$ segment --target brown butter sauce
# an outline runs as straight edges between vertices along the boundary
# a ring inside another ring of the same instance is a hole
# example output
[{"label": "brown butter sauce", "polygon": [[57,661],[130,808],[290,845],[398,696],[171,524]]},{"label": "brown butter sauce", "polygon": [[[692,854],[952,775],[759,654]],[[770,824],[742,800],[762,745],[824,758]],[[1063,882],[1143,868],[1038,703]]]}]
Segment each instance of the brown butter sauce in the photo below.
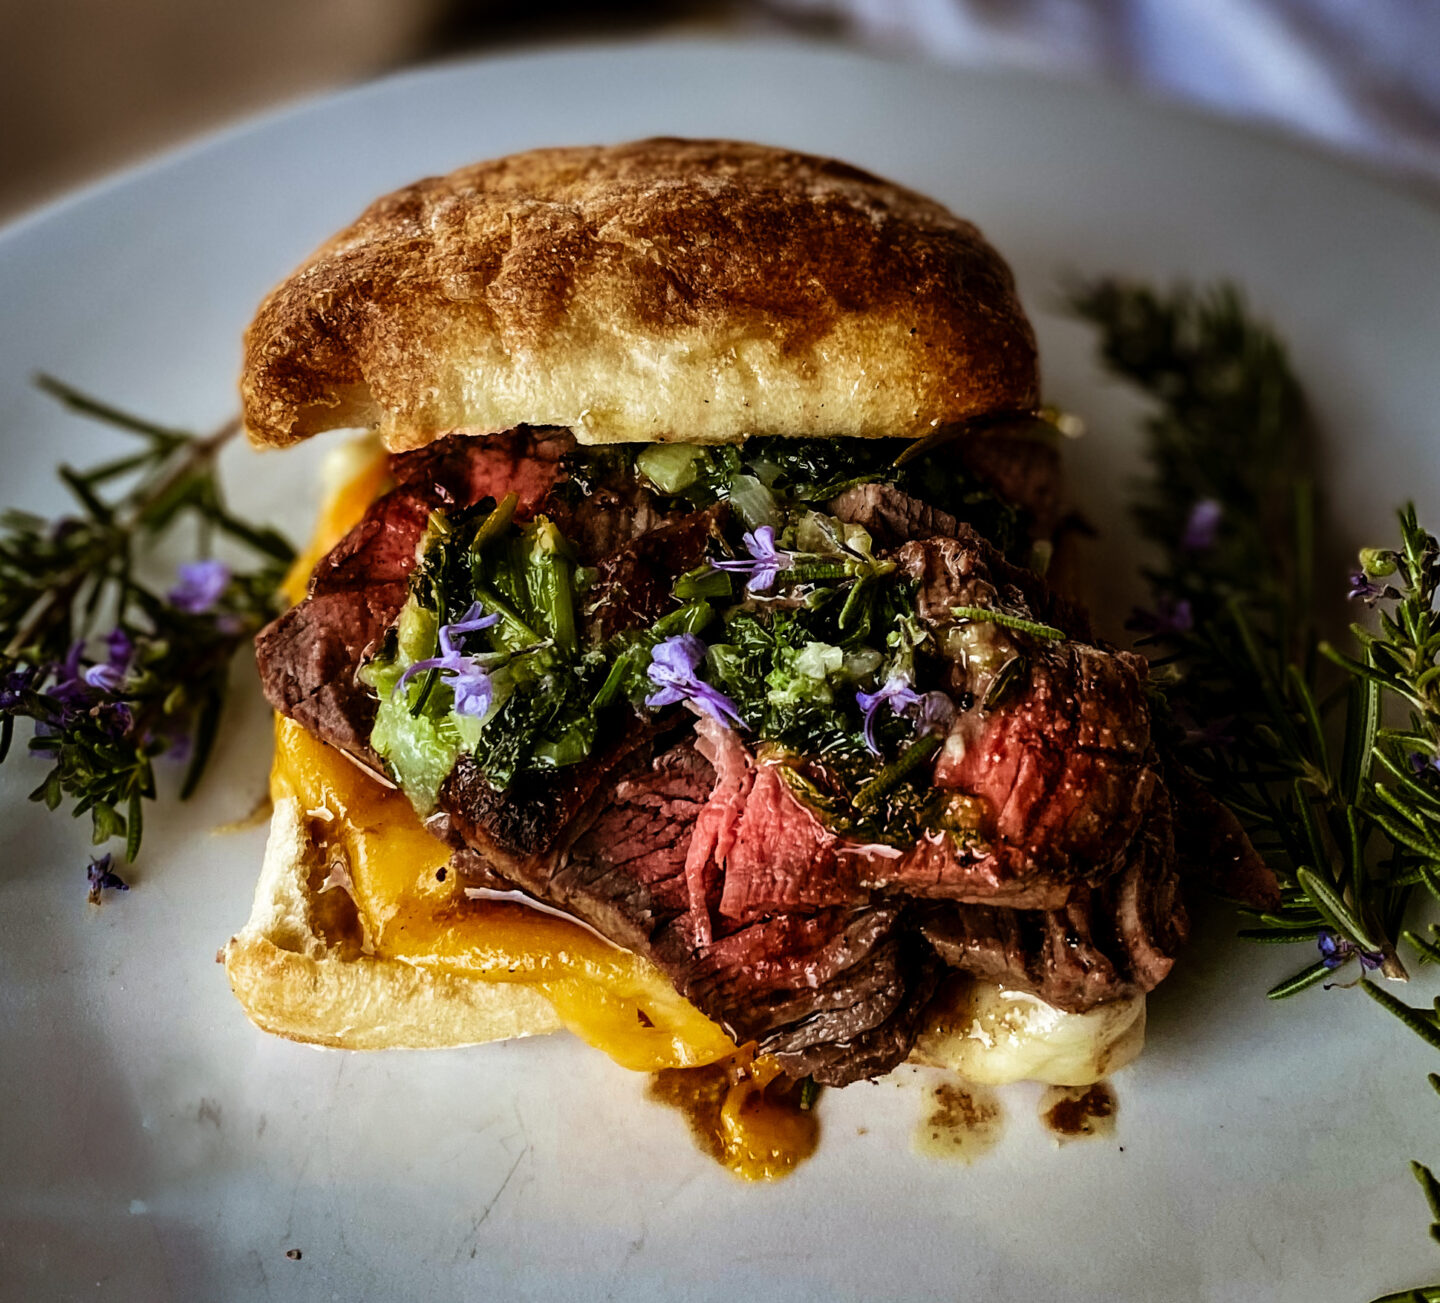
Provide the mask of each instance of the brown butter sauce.
[{"label": "brown butter sauce", "polygon": [[[684,1116],[698,1148],[737,1176],[747,1180],[774,1180],[788,1175],[817,1149],[820,1127],[814,1111],[800,1109],[798,1088],[766,1072],[763,1063],[746,1063],[741,1056],[698,1068],[666,1069],[652,1075],[647,1096]],[[970,1163],[996,1147],[1003,1130],[1004,1117],[998,1093],[991,1088],[950,1079],[927,1090],[930,1110],[913,1134],[913,1147],[919,1154]],[[1059,1143],[1114,1133],[1117,1102],[1113,1089],[1104,1081],[1081,1087],[1046,1087],[1038,1110],[1042,1122]]]},{"label": "brown butter sauce", "polygon": [[789,1175],[798,1165],[813,1154],[818,1144],[820,1128],[814,1109],[801,1109],[798,1087],[766,1070],[763,1059],[748,1064],[742,1056],[695,1068],[665,1069],[651,1075],[648,1097],[683,1114],[698,1147],[733,1174],[745,1180],[774,1180]]},{"label": "brown butter sauce", "polygon": [[1080,1087],[1048,1087],[1042,1097],[1039,1110],[1042,1122],[1061,1144],[1076,1139],[1112,1134],[1114,1130],[1117,1101],[1113,1090],[1103,1081]]},{"label": "brown butter sauce", "polygon": [[912,1144],[916,1151],[927,1156],[953,1159],[968,1164],[992,1149],[999,1140],[1003,1124],[1003,1113],[997,1092],[989,1088],[966,1082],[945,1081],[926,1091],[932,1108],[913,1134]]}]

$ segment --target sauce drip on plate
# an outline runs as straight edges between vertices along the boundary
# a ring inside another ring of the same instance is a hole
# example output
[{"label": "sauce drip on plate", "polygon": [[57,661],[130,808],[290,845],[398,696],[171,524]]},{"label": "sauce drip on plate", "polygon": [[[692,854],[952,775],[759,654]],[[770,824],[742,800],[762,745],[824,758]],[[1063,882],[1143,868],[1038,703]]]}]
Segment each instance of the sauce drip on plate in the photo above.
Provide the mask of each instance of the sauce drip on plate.
[{"label": "sauce drip on plate", "polygon": [[968,1164],[993,1148],[1001,1135],[1003,1116],[998,1095],[988,1087],[948,1080],[935,1086],[928,1093],[932,1109],[914,1133],[913,1144],[917,1151],[928,1156],[955,1159]]},{"label": "sauce drip on plate", "polygon": [[1091,1085],[1076,1087],[1049,1087],[1041,1098],[1040,1111],[1042,1122],[1062,1143],[1069,1140],[1113,1133],[1117,1103],[1114,1091],[1104,1082],[1097,1082]]},{"label": "sauce drip on plate", "polygon": [[779,1075],[772,1062],[763,1057],[751,1060],[743,1053],[702,1067],[661,1070],[652,1076],[648,1096],[683,1113],[698,1146],[735,1175],[747,1180],[772,1180],[785,1176],[815,1151],[819,1137],[819,1122],[814,1110],[801,1108],[800,1088]]}]

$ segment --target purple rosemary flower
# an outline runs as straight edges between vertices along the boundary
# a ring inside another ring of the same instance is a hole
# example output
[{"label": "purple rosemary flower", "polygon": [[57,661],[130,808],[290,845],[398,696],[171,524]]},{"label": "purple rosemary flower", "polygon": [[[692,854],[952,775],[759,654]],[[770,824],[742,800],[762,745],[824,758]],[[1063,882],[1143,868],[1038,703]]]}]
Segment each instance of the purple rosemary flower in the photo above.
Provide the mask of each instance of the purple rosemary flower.
[{"label": "purple rosemary flower", "polygon": [[489,675],[476,667],[452,677],[450,684],[454,699],[454,709],[457,714],[482,718],[487,714],[494,700],[494,687]]},{"label": "purple rosemary flower", "polygon": [[864,735],[867,748],[877,756],[882,754],[876,735],[877,717],[881,709],[887,706],[897,715],[902,715],[922,701],[921,696],[915,692],[907,676],[895,673],[874,693],[857,692],[856,701],[864,714]]},{"label": "purple rosemary flower", "polygon": [[684,701],[723,725],[739,729],[745,727],[736,705],[731,699],[698,677],[698,671],[705,657],[706,646],[697,636],[687,633],[665,639],[653,647],[647,676],[658,690],[645,698],[645,704],[652,708],[671,705]]},{"label": "purple rosemary flower", "polygon": [[458,654],[465,639],[469,634],[491,627],[500,622],[501,618],[499,614],[485,615],[483,605],[477,601],[472,604],[460,620],[441,626],[439,632],[439,641],[443,656],[449,656]]},{"label": "purple rosemary flower", "polygon": [[168,602],[178,610],[188,614],[197,615],[209,612],[221,598],[229,584],[231,576],[229,568],[220,560],[211,559],[181,564],[178,570],[179,582],[167,595]]},{"label": "purple rosemary flower", "polygon": [[106,638],[108,658],[106,662],[91,666],[84,670],[82,675],[84,682],[93,688],[110,693],[119,693],[123,688],[135,650],[133,641],[123,629],[116,627]]},{"label": "purple rosemary flower", "polygon": [[1194,625],[1193,610],[1188,599],[1175,600],[1166,595],[1161,595],[1157,600],[1155,610],[1136,609],[1127,627],[1158,637],[1181,635],[1190,632]]},{"label": "purple rosemary flower", "polygon": [[116,627],[106,636],[107,653],[111,663],[128,666],[133,656],[135,649],[135,644],[124,628]]},{"label": "purple rosemary flower", "polygon": [[[1433,777],[1440,772],[1440,756],[1428,755],[1418,751],[1409,753],[1408,761],[1410,769],[1417,777],[1428,774]],[[2,701],[4,695],[0,695]]]},{"label": "purple rosemary flower", "polygon": [[91,903],[99,904],[102,892],[107,890],[128,891],[130,886],[113,871],[113,854],[107,853],[98,858],[90,860],[87,870],[88,896]]},{"label": "purple rosemary flower", "polygon": [[780,571],[794,565],[794,556],[787,551],[776,547],[774,529],[767,525],[743,534],[743,542],[751,558],[711,562],[712,566],[718,570],[749,575],[746,585],[746,592],[766,592],[773,586]]},{"label": "purple rosemary flower", "polygon": [[482,605],[476,601],[459,621],[443,625],[439,629],[440,656],[421,660],[407,667],[396,684],[394,692],[399,693],[414,676],[434,669],[444,674],[453,693],[455,713],[482,718],[489,710],[495,698],[492,679],[477,658],[465,655],[461,649],[465,639],[470,634],[498,623],[501,617],[497,614],[485,617]]},{"label": "purple rosemary flower", "polygon": [[1195,503],[1187,519],[1179,544],[1181,550],[1190,553],[1203,553],[1212,550],[1216,543],[1223,510],[1219,500],[1206,498]]},{"label": "purple rosemary flower", "polygon": [[1328,969],[1333,970],[1339,967],[1353,955],[1359,959],[1363,970],[1372,971],[1381,967],[1385,959],[1381,952],[1365,951],[1346,938],[1338,936],[1329,929],[1322,929],[1317,939],[1317,947],[1321,956],[1321,963]]},{"label": "purple rosemary flower", "polygon": [[89,709],[95,700],[95,691],[84,679],[84,669],[81,664],[84,646],[83,641],[77,640],[71,644],[64,661],[51,663],[44,667],[37,677],[40,682],[53,677],[53,682],[42,690],[60,706],[48,718],[37,720],[35,728],[36,736],[50,736],[69,727],[80,713]]},{"label": "purple rosemary flower", "polygon": [[403,672],[393,691],[400,693],[412,678],[433,669],[445,676],[454,696],[454,708],[457,714],[482,716],[488,712],[494,696],[493,684],[489,675],[476,659],[456,653],[416,661]]},{"label": "purple rosemary flower", "polygon": [[0,682],[0,711],[11,711],[20,705],[23,693],[32,687],[36,677],[36,670],[29,666],[21,666],[7,674]]},{"label": "purple rosemary flower", "polygon": [[84,670],[84,681],[90,686],[105,692],[117,693],[122,689],[125,679],[125,669],[106,663],[92,666]]},{"label": "purple rosemary flower", "polygon": [[1351,600],[1361,600],[1368,606],[1373,606],[1375,602],[1386,596],[1386,587],[1376,583],[1362,569],[1352,572],[1349,576],[1349,587],[1347,595]]}]

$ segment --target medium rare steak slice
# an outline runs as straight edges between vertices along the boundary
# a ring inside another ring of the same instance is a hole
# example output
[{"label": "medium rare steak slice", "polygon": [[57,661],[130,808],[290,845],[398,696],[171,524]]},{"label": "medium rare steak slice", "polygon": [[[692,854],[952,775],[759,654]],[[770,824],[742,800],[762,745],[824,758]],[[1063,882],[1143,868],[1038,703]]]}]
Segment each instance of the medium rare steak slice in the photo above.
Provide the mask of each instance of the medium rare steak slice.
[{"label": "medium rare steak slice", "polygon": [[870,894],[858,885],[850,850],[795,799],[782,779],[780,765],[765,762],[756,767],[754,783],[724,860],[723,891],[719,900],[719,914],[737,923],[746,923],[771,914],[861,904]]},{"label": "medium rare steak slice", "polygon": [[[671,978],[677,990],[742,1043],[752,1040],[790,1064],[825,1063],[826,1081],[838,1084],[893,1067],[907,1052],[915,982],[929,982],[930,961],[904,940],[900,927],[904,903],[862,899],[855,906],[775,913],[739,926],[719,915],[701,937],[695,915],[717,910],[721,891],[720,866],[708,862],[702,882],[703,902],[694,902],[687,861],[692,841],[719,789],[716,768],[689,736],[643,763],[640,748],[611,772],[612,791],[589,809],[579,809],[568,819],[572,840],[564,847],[552,843],[529,859],[500,862],[481,855],[490,874],[578,917],[618,943],[653,960]],[[886,1063],[876,1069],[831,1053],[831,1043],[867,1036],[875,1042],[863,1064]],[[475,830],[452,813],[449,824],[472,838]],[[465,873],[470,865],[463,857],[456,864]]]}]

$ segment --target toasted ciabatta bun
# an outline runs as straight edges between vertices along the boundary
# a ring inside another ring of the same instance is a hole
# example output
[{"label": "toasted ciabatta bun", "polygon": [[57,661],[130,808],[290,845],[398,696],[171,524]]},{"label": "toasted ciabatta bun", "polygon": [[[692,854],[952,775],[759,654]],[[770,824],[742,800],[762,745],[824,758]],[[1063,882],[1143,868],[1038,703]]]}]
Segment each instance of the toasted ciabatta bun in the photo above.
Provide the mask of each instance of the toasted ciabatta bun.
[{"label": "toasted ciabatta bun", "polygon": [[1034,339],[1005,263],[974,227],[932,200],[835,161],[753,144],[654,138],[621,146],[539,150],[476,165],[417,183],[379,200],[268,296],[246,336],[242,394],[246,427],[256,444],[283,446],[330,428],[377,428],[391,451],[412,449],[449,432],[493,433],[522,424],[568,426],[582,443],[637,441],[732,442],[748,435],[918,436],[983,414],[1032,410],[1038,393]]}]

